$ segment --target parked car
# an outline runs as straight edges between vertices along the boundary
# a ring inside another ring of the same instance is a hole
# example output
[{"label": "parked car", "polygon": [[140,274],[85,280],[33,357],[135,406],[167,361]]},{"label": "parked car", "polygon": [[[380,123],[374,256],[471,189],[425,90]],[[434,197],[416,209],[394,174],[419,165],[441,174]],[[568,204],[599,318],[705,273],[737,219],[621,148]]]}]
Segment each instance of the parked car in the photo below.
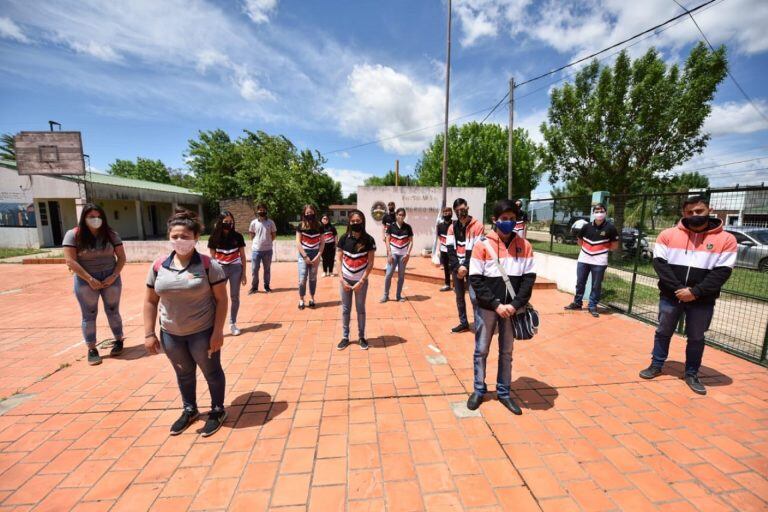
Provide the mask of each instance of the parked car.
[{"label": "parked car", "polygon": [[638,229],[625,227],[621,231],[620,239],[621,241],[621,257],[624,259],[633,259],[638,250],[637,245],[639,240],[640,247],[639,250],[639,254],[642,260],[647,261],[652,261],[653,255],[645,233],[641,233]]},{"label": "parked car", "polygon": [[578,230],[574,228],[574,224],[580,228],[583,223],[591,221],[589,216],[571,216],[566,222],[556,223],[552,223],[550,226],[550,232],[553,236],[556,243],[576,243]]},{"label": "parked car", "polygon": [[758,270],[762,272],[768,272],[768,228],[754,227],[745,227],[727,226],[726,231],[734,235],[738,244],[738,248],[736,266]]}]

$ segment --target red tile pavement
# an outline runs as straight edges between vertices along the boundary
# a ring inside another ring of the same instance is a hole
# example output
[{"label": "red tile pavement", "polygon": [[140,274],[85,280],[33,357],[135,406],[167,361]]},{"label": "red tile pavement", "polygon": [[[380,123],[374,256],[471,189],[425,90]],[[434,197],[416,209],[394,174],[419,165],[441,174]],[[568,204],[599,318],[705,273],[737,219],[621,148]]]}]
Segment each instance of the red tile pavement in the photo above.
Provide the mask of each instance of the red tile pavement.
[{"label": "red tile pavement", "polygon": [[[596,319],[586,314],[561,311],[569,297],[555,290],[535,290],[534,301],[544,321],[536,340],[516,343],[512,390],[525,409],[522,417],[512,416],[490,396],[477,417],[457,418],[451,404],[463,403],[472,385],[472,334],[448,334],[457,317],[452,293],[439,293],[435,284],[406,280],[407,303],[378,304],[383,278],[374,275],[368,303],[369,352],[354,345],[341,352],[334,350],[341,331],[337,281],[320,278],[317,310],[297,311],[295,264],[274,264],[273,295],[242,296],[241,337],[226,337],[222,357],[227,377],[228,422],[217,435],[202,440],[193,429],[177,437],[168,437],[168,428],[178,414],[179,399],[173,372],[164,356],[147,357],[143,351],[141,311],[146,264],[126,267],[121,310],[128,338],[125,355],[89,368],[79,333],[79,314],[66,268],[60,265],[0,265],[0,398],[23,392],[25,399],[0,416],[0,510],[342,510],[500,510],[766,510],[768,506],[768,370],[713,349],[707,349],[702,376],[710,392],[705,398],[692,394],[679,379],[684,343],[676,338],[667,374],[649,383],[636,375],[648,362],[654,328],[615,313]],[[98,326],[101,340],[110,337],[102,314]],[[496,357],[488,361],[489,383],[495,379]],[[198,385],[201,405],[208,401],[203,380]],[[445,364],[432,364],[437,354],[446,357]]]}]

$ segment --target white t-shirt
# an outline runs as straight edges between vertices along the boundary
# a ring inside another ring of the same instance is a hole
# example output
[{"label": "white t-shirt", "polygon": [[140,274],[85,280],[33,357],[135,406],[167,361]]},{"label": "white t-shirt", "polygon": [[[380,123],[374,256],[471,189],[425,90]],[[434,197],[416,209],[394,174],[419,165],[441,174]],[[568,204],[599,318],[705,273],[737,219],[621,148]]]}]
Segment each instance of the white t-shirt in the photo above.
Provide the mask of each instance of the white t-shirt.
[{"label": "white t-shirt", "polygon": [[252,246],[253,251],[267,251],[272,250],[273,246],[272,234],[276,232],[276,226],[272,220],[267,218],[263,222],[257,218],[252,221],[249,227],[249,232],[255,233]]}]

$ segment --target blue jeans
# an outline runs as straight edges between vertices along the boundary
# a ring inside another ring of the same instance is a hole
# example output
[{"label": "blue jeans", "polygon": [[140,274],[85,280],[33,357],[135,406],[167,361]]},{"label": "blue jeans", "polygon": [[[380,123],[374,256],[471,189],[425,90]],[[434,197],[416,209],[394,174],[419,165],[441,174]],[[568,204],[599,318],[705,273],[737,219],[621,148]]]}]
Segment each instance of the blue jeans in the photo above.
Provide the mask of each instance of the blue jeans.
[{"label": "blue jeans", "polygon": [[[78,276],[74,277],[74,292],[81,309],[83,338],[86,344],[92,348],[96,343],[96,320],[98,312],[98,299],[101,297],[109,325],[115,339],[124,339],[122,320],[119,312],[122,284],[120,276],[110,287],[97,290],[92,289],[89,284]],[[92,276],[100,282],[113,273],[113,270],[93,273]]]},{"label": "blue jeans", "polygon": [[243,266],[242,264],[229,264],[225,265],[222,265],[225,275],[229,282],[230,288],[230,322],[234,324],[237,320],[240,302],[239,299]]},{"label": "blue jeans", "polygon": [[485,382],[486,364],[492,338],[497,326],[499,333],[498,337],[499,351],[496,389],[498,398],[510,397],[512,357],[514,337],[510,318],[503,319],[494,312],[483,308],[477,308],[475,316],[476,323],[475,330],[474,373],[474,391],[483,395],[488,391]]},{"label": "blue jeans", "polygon": [[204,331],[184,336],[173,335],[161,330],[161,341],[163,349],[175,370],[184,408],[197,411],[196,388],[196,368],[200,368],[208,384],[212,403],[212,410],[223,410],[225,391],[225,376],[221,363],[221,350],[213,353],[209,359],[208,354],[213,327]]},{"label": "blue jeans", "polygon": [[388,299],[391,286],[391,281],[396,268],[398,272],[397,291],[396,298],[399,300],[402,296],[402,292],[405,276],[406,264],[404,260],[405,256],[401,255],[393,255],[394,262],[391,263],[388,261],[385,274],[384,293],[383,297]]},{"label": "blue jeans", "polygon": [[258,290],[259,280],[259,269],[262,264],[264,268],[263,275],[265,289],[270,287],[271,267],[273,252],[272,250],[265,251],[252,251],[252,260],[251,264],[252,270],[252,277],[251,290]]},{"label": "blue jeans", "polygon": [[[304,258],[299,253],[298,260],[299,284],[299,296],[303,299],[306,294],[307,282],[309,280],[309,288],[310,296],[314,297],[316,289],[319,261],[315,264],[309,265],[305,262]],[[318,254],[319,250],[304,250],[309,259],[314,259]]]},{"label": "blue jeans", "polygon": [[659,304],[658,325],[655,333],[652,357],[652,366],[661,368],[666,360],[668,355],[671,339],[682,313],[686,314],[685,332],[687,337],[685,369],[685,375],[697,375],[702,361],[704,349],[704,334],[708,329],[712,319],[714,308],[714,303],[710,303],[695,301],[686,303],[661,296]]},{"label": "blue jeans", "polygon": [[[347,290],[340,284],[340,290],[342,306],[343,338],[349,339],[350,329],[350,323],[352,303],[352,296],[354,295],[358,326],[358,333],[360,338],[365,338],[366,311],[365,304],[368,288],[368,279],[355,291]],[[350,285],[356,284],[354,281],[344,280]]]},{"label": "blue jeans", "polygon": [[469,325],[467,316],[467,312],[465,296],[465,292],[468,291],[470,299],[475,315],[475,321],[477,324],[477,313],[478,309],[476,295],[469,282],[467,277],[462,279],[458,277],[457,272],[453,272],[454,289],[459,319],[461,325]]},{"label": "blue jeans", "polygon": [[574,303],[581,304],[583,299],[587,280],[591,273],[591,290],[588,305],[589,309],[593,309],[597,307],[601,296],[602,283],[607,266],[595,265],[581,262],[577,262],[577,274],[576,291],[574,299]]}]

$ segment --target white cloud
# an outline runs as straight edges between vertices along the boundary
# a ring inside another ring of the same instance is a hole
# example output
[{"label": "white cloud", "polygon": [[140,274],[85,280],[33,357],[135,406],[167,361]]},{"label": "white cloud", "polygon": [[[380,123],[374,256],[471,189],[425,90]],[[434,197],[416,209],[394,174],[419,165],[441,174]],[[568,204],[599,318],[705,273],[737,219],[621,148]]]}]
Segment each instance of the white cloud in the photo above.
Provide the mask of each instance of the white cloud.
[{"label": "white cloud", "polygon": [[112,62],[118,62],[122,60],[120,56],[116,53],[114,49],[108,45],[96,43],[95,41],[89,41],[85,43],[76,41],[68,43],[70,47],[78,53],[89,55],[103,61]]},{"label": "white cloud", "polygon": [[8,17],[0,17],[0,38],[9,39],[25,43],[30,42],[29,38],[24,34],[21,28]]},{"label": "white cloud", "polygon": [[[444,94],[440,86],[418,83],[407,75],[386,66],[365,64],[355,66],[347,79],[347,87],[342,93],[337,115],[343,133],[352,136],[373,137],[384,140],[379,143],[382,148],[390,152],[402,154],[415,154],[422,150],[434,136],[443,118]],[[396,138],[389,138],[405,132],[412,132]],[[420,129],[434,126],[434,129]],[[453,117],[459,114],[453,112]]]},{"label": "white cloud", "polygon": [[363,185],[366,179],[373,176],[373,174],[358,170],[329,168],[324,168],[325,172],[331,176],[336,181],[340,182],[342,189],[342,193],[346,196],[357,191],[357,187]]},{"label": "white cloud", "polygon": [[544,142],[544,140],[539,128],[542,122],[544,122],[547,118],[547,108],[536,110],[524,116],[518,117],[516,112],[516,116],[519,120],[515,123],[517,127],[521,127],[527,130],[530,136],[533,141],[540,144]]},{"label": "white cloud", "polygon": [[269,21],[269,15],[277,9],[277,0],[245,0],[243,7],[244,11],[254,23],[260,24]]},{"label": "white cloud", "polygon": [[[705,123],[704,130],[710,133],[714,136],[736,133],[742,134],[755,132],[768,129],[768,123],[755,109],[751,104],[745,101],[740,103],[736,102],[730,102],[720,105],[713,105],[711,114],[707,119]],[[768,114],[768,103],[764,100],[755,100],[754,102],[759,109],[764,113]]]},{"label": "white cloud", "polygon": [[520,28],[520,24],[525,8],[532,2],[529,0],[460,0],[455,3],[455,12],[462,29],[461,45],[466,47],[474,45],[477,41],[485,37],[495,37],[501,28],[503,23],[506,22],[507,27],[512,33],[516,33]]}]

